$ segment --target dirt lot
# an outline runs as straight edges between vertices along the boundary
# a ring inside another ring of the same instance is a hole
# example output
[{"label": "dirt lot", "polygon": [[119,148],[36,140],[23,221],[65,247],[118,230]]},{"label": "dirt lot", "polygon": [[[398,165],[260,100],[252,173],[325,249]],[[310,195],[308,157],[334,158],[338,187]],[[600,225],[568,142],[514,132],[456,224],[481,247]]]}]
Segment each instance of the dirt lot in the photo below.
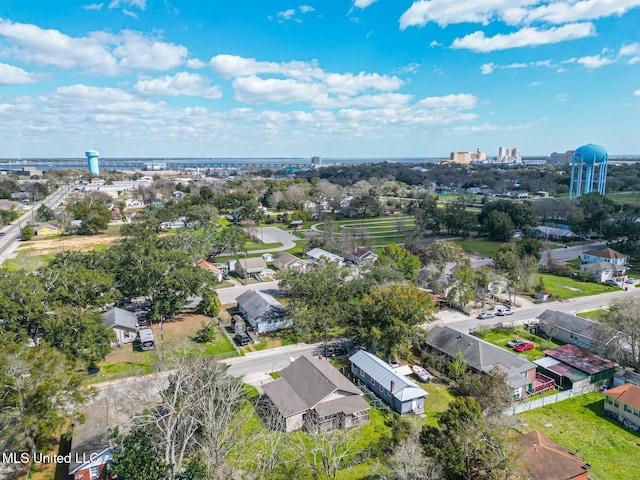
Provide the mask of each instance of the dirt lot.
[{"label": "dirt lot", "polygon": [[37,255],[54,254],[64,251],[91,251],[98,245],[107,245],[116,242],[121,239],[117,236],[102,234],[101,235],[83,236],[56,236],[49,238],[41,238],[35,239],[22,243],[18,249],[14,252],[14,256],[24,253],[25,254]]}]

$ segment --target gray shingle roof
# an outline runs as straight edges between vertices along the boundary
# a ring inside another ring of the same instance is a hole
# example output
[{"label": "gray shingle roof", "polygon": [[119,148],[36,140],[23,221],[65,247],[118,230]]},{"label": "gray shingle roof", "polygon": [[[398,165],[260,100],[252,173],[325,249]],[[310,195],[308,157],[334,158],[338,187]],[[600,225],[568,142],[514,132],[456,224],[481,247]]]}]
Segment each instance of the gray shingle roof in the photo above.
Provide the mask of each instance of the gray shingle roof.
[{"label": "gray shingle roof", "polygon": [[[606,333],[610,329],[592,320],[569,314],[557,311],[550,310],[546,310],[536,318],[545,326],[555,327],[566,331],[575,333],[595,341],[599,341]],[[612,331],[609,336],[613,335]],[[545,332],[548,334],[552,332]]]},{"label": "gray shingle roof", "polygon": [[118,327],[135,331],[137,329],[138,321],[136,314],[120,308],[115,307],[103,314],[103,321],[104,325],[110,328]]},{"label": "gray shingle roof", "polygon": [[435,326],[429,332],[426,344],[454,358],[458,351],[461,351],[467,364],[475,370],[487,373],[497,366],[502,366],[508,373],[509,384],[515,387],[514,383],[519,374],[536,368],[536,365],[521,357],[510,352],[471,335],[463,333],[446,326]]},{"label": "gray shingle roof", "polygon": [[241,306],[253,319],[258,319],[271,312],[275,315],[283,316],[285,312],[284,306],[272,296],[259,291],[249,290],[237,297],[238,306]]},{"label": "gray shingle roof", "polygon": [[[263,386],[265,392],[283,416],[287,417],[309,409],[316,409],[320,415],[324,416],[323,412],[336,412],[352,413],[370,408],[367,403],[361,396],[362,392],[327,361],[316,358],[309,355],[303,355],[280,372],[280,378]],[[329,401],[325,405],[322,401],[337,391],[346,396]]]},{"label": "gray shingle roof", "polygon": [[359,350],[348,359],[351,363],[362,370],[380,385],[389,390],[393,381],[394,385],[394,396],[400,400],[404,401],[416,398],[426,397],[427,393],[416,384],[405,377],[395,373],[388,364],[376,356],[363,350]]}]

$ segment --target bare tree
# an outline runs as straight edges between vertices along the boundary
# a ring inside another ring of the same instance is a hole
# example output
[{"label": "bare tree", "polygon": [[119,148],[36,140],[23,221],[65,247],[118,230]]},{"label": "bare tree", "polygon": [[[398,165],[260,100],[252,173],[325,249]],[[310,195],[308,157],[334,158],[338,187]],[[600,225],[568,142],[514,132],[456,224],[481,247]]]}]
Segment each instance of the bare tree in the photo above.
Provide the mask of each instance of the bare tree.
[{"label": "bare tree", "polygon": [[385,474],[381,475],[381,480],[439,480],[444,479],[444,474],[441,468],[434,459],[425,456],[422,452],[420,444],[413,438],[403,439],[394,449],[394,453],[390,457],[386,464],[388,470]]},{"label": "bare tree", "polygon": [[315,478],[323,478],[327,480],[337,480],[339,470],[344,467],[345,460],[357,453],[355,448],[358,440],[359,429],[341,430],[323,430],[320,425],[310,420],[307,424],[307,430],[314,433],[308,436],[300,436],[297,451],[301,460],[306,461],[308,466],[313,471]]},{"label": "bare tree", "polygon": [[614,300],[610,306],[610,312],[600,321],[605,325],[612,329],[614,333],[608,343],[615,343],[619,350],[629,352],[630,360],[636,372],[640,373],[640,300],[631,298],[623,298],[625,299]]}]

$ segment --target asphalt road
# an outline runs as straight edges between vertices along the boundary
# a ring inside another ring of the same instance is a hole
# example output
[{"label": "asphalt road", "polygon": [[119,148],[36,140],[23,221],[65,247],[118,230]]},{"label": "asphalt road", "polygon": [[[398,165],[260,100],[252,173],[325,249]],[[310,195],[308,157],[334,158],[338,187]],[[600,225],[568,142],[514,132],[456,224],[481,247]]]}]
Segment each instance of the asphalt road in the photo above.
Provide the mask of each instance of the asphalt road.
[{"label": "asphalt road", "polygon": [[[561,261],[565,261],[578,259],[585,251],[589,250],[606,248],[607,246],[606,242],[600,242],[598,243],[587,244],[573,247],[555,249],[551,250],[551,254],[554,260]],[[546,264],[547,260],[546,256],[543,255],[538,264]]]},{"label": "asphalt road", "polygon": [[56,208],[62,202],[72,189],[71,185],[63,185],[54,193],[40,202],[34,205],[29,212],[2,229],[5,235],[0,237],[0,264],[4,262],[11,253],[16,249],[19,244],[20,232],[21,228],[34,218],[39,208],[44,205],[52,209]]}]

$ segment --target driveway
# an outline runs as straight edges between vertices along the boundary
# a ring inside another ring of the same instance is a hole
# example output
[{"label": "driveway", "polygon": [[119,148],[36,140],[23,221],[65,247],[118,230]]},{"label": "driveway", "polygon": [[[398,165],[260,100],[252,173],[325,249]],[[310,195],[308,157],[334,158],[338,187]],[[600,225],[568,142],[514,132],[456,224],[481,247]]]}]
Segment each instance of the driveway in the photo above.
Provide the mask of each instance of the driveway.
[{"label": "driveway", "polygon": [[256,235],[263,242],[269,244],[279,243],[283,246],[259,250],[251,250],[250,254],[261,253],[268,253],[281,251],[290,249],[295,247],[295,241],[299,241],[301,239],[288,232],[275,227],[262,227],[257,230],[253,229],[251,233]]},{"label": "driveway", "polygon": [[[596,249],[602,249],[608,247],[606,242],[595,243],[582,245],[571,247],[555,249],[551,250],[551,255],[554,260],[563,262],[577,259],[586,251]],[[546,264],[547,260],[546,255],[543,255],[538,264]]]}]

